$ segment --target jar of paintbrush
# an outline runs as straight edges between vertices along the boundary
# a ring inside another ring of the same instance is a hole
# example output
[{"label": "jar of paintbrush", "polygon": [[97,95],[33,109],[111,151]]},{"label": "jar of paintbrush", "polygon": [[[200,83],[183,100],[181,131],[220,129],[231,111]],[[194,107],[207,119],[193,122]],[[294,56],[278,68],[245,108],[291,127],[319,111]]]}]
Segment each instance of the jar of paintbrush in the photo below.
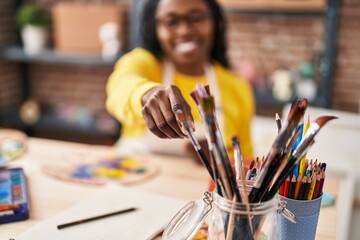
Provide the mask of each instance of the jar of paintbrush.
[{"label": "jar of paintbrush", "polygon": [[[213,195],[212,211],[208,219],[208,239],[213,240],[240,239],[270,239],[275,240],[279,239],[277,219],[278,200],[277,198],[273,198],[265,202],[247,204],[229,200],[214,192]],[[250,190],[252,186],[248,186]]]}]

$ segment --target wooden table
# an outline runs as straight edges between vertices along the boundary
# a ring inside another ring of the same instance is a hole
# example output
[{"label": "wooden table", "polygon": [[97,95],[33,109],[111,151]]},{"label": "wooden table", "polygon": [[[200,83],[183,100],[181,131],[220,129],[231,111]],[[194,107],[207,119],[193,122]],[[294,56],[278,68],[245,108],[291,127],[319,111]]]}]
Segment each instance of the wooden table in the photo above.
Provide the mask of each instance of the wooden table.
[{"label": "wooden table", "polygon": [[[13,223],[5,224],[0,227],[0,239],[14,239],[21,233],[35,224],[56,214],[67,208],[81,199],[99,189],[99,187],[66,182],[51,177],[43,173],[41,169],[42,164],[52,162],[62,161],[63,159],[72,155],[84,153],[89,154],[108,154],[114,150],[110,147],[97,146],[65,142],[32,138],[30,137],[26,154],[20,159],[12,162],[11,167],[19,166],[23,167],[27,177],[31,204],[31,216],[29,220]],[[200,165],[189,159],[176,157],[153,155],[144,156],[160,166],[160,172],[157,176],[135,185],[133,187],[186,200],[193,200],[202,198],[204,192],[208,187],[209,179],[206,170]],[[337,206],[332,206],[321,210],[316,239],[322,240],[329,239],[336,239],[337,211]],[[325,186],[325,191],[332,194],[337,195],[340,184],[340,180],[333,178],[327,178]]]}]

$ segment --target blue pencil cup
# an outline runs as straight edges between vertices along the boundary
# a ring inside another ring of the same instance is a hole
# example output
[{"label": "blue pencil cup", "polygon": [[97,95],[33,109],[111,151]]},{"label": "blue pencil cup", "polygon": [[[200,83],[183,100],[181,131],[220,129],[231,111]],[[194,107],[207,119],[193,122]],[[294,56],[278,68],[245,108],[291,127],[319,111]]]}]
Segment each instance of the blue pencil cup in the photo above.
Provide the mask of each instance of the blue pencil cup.
[{"label": "blue pencil cup", "polygon": [[315,237],[318,221],[320,211],[321,201],[322,197],[312,200],[296,200],[278,196],[286,202],[286,208],[294,214],[296,218],[296,223],[293,223],[280,214],[277,215],[278,220],[279,234],[279,240],[286,240],[290,239],[295,240],[310,240],[315,239]]}]

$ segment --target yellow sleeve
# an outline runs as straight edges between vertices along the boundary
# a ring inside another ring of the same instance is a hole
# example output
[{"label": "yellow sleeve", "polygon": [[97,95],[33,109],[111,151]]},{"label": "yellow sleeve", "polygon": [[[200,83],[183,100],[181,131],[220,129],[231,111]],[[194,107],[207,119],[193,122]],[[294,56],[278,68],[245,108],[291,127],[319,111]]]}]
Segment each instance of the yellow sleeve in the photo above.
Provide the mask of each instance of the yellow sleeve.
[{"label": "yellow sleeve", "polygon": [[147,91],[156,86],[160,85],[161,81],[160,66],[156,58],[149,52],[143,49],[138,48],[133,50],[122,57],[120,59],[116,64],[114,70],[110,76],[106,87],[107,97],[106,106],[108,111],[119,121],[126,127],[136,126],[134,128],[145,128],[145,123],[142,117],[141,108],[142,110],[141,98]]}]

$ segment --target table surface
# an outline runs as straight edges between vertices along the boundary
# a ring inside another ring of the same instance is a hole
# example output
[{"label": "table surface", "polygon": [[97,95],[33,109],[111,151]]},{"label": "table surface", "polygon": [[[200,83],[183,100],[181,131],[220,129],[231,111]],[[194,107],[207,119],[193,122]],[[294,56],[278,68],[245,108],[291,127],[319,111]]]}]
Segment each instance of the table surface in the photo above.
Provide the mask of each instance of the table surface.
[{"label": "table surface", "polygon": [[[0,227],[0,239],[5,239],[16,238],[20,234],[35,224],[52,216],[64,210],[88,195],[99,189],[99,187],[67,182],[56,179],[42,172],[41,166],[45,163],[61,161],[66,158],[75,154],[84,154],[105,155],[114,153],[114,148],[105,146],[98,146],[66,142],[42,139],[30,138],[28,141],[28,146],[25,155],[19,159],[12,162],[10,167],[23,167],[28,181],[31,210],[29,219],[25,221],[5,224]],[[164,195],[186,200],[194,200],[202,198],[204,191],[208,190],[209,177],[204,167],[190,159],[171,156],[149,154],[142,157],[147,159],[158,165],[160,170],[156,176],[131,186],[133,187]],[[317,231],[316,239],[323,240],[336,239],[337,210],[337,205],[329,207],[322,208],[320,214]],[[341,179],[327,177],[324,189],[327,193],[333,194],[336,198],[341,183]]]}]

